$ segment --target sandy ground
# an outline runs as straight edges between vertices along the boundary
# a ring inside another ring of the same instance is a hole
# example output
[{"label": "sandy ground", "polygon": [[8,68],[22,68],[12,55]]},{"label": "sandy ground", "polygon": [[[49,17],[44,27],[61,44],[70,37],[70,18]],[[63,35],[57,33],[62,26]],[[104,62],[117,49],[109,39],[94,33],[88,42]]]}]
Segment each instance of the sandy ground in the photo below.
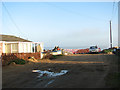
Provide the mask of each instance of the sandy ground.
[{"label": "sandy ground", "polygon": [[[118,60],[118,56],[112,55],[94,54],[96,55],[76,55],[66,56],[62,56],[54,60],[41,60],[37,63],[30,63],[23,65],[12,65],[6,66],[2,68],[2,87],[5,88],[108,88],[113,86],[106,86],[104,78],[105,78],[109,71],[110,72],[117,72],[118,70],[117,62]],[[69,71],[65,74],[61,76],[53,77],[49,77],[45,76],[38,78],[39,73],[32,73],[32,70],[47,70],[50,69],[52,70],[50,71],[59,72],[62,70],[67,70]]]},{"label": "sandy ground", "polygon": [[0,58],[0,90],[2,89],[2,63]]}]

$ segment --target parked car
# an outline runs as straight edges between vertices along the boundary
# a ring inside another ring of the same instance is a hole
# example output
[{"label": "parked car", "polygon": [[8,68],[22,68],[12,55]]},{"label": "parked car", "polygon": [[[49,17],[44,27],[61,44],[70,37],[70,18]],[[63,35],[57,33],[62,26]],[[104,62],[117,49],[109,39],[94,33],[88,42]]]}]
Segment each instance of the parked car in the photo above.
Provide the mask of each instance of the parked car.
[{"label": "parked car", "polygon": [[89,49],[89,53],[98,53],[102,50],[96,46],[91,46]]}]

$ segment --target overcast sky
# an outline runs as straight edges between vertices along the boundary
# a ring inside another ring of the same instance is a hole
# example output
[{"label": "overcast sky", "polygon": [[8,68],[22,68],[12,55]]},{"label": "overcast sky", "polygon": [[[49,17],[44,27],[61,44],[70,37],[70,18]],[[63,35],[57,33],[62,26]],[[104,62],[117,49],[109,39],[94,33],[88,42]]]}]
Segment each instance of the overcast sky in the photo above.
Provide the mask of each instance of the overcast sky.
[{"label": "overcast sky", "polygon": [[[97,45],[102,48],[107,48],[110,46],[109,43],[109,22],[111,18],[113,16],[112,22],[113,42],[113,46],[116,46],[118,43],[118,10],[117,3],[114,3],[114,10],[113,7],[113,2],[65,2],[55,2],[57,3],[49,2],[21,2],[5,2],[2,8],[2,13],[3,29],[2,33],[5,34],[19,36],[25,39],[28,39],[37,42],[42,42],[44,43],[44,47],[55,47],[53,46],[58,45],[61,47],[70,47],[83,48],[87,48],[92,45]],[[112,16],[112,11],[113,11],[113,15]]]}]

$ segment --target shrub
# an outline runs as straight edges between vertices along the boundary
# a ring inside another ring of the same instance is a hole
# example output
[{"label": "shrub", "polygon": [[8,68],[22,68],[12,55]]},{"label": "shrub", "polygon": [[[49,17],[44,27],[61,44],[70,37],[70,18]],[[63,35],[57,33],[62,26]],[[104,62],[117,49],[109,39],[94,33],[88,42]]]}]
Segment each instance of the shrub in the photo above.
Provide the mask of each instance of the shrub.
[{"label": "shrub", "polygon": [[49,59],[53,56],[49,53],[45,53],[47,54],[42,58],[45,59]]},{"label": "shrub", "polygon": [[55,56],[65,56],[62,54],[58,55]]},{"label": "shrub", "polygon": [[112,49],[106,49],[102,51],[105,53],[112,52],[114,50]]},{"label": "shrub", "polygon": [[56,59],[58,57],[56,55],[52,55],[49,59]]},{"label": "shrub", "polygon": [[47,54],[42,58],[45,59],[55,59],[60,56],[64,56],[62,54],[60,55],[53,55],[49,53],[45,53]]},{"label": "shrub", "polygon": [[117,49],[115,53],[116,55],[120,56],[120,49]]},{"label": "shrub", "polygon": [[53,55],[48,59],[56,59],[60,56],[65,56],[63,55]]},{"label": "shrub", "polygon": [[8,65],[12,63],[13,62],[15,62],[15,64],[21,64],[22,65],[27,63],[30,62],[22,59],[17,59],[10,61],[8,64]]}]

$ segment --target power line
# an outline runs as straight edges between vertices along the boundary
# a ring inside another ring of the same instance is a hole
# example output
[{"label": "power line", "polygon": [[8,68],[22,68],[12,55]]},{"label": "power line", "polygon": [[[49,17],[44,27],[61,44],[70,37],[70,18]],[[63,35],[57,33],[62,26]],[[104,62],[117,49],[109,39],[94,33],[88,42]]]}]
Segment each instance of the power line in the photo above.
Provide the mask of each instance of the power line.
[{"label": "power line", "polygon": [[114,13],[115,4],[115,0],[113,2],[113,5],[112,12],[111,21],[112,21]]},{"label": "power line", "polygon": [[25,33],[22,33],[20,29],[13,19],[10,13],[4,3],[3,1],[2,4],[6,11],[10,19],[16,28],[20,36],[20,34],[21,34],[25,36],[25,37],[27,36],[23,34]]},{"label": "power line", "polygon": [[117,4],[116,2],[114,8],[115,6],[114,11],[112,18],[112,20],[113,20],[117,12],[118,7],[117,9]]},{"label": "power line", "polygon": [[[106,21],[104,19],[95,17],[93,16],[89,16],[85,14],[77,12],[63,8],[64,7],[60,7],[54,4],[52,4],[48,2],[47,4],[53,6],[51,7],[55,7],[69,13],[75,14],[81,16],[94,20],[100,20],[98,21],[102,20],[100,21]],[[45,1],[45,3],[46,3],[46,2]]]}]

